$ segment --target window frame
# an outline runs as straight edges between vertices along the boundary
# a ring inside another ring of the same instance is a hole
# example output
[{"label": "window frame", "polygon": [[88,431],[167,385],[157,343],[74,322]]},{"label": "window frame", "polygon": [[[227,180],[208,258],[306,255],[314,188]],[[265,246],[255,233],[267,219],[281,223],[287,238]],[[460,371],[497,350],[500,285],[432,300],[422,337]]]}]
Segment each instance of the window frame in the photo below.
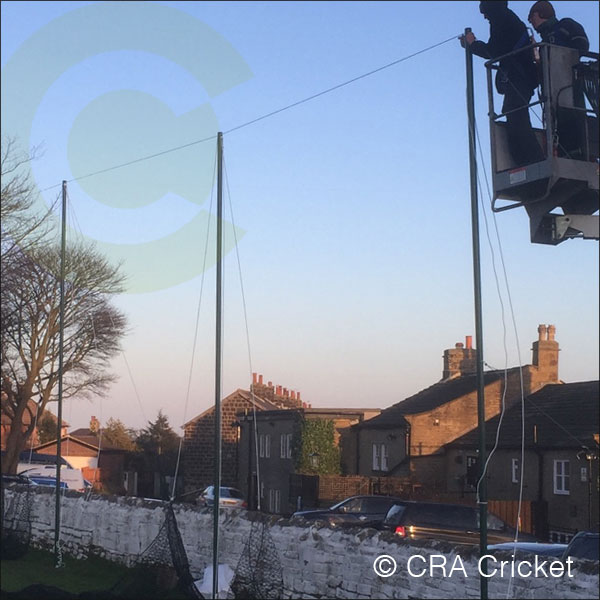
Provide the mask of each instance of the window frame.
[{"label": "window frame", "polygon": [[511,482],[515,484],[520,483],[520,458],[511,458]]},{"label": "window frame", "polygon": [[555,495],[570,495],[570,459],[554,459],[553,464],[553,490]]},{"label": "window frame", "polygon": [[269,489],[269,508],[270,512],[279,514],[281,510],[281,491],[278,489]]},{"label": "window frame", "polygon": [[389,468],[388,464],[388,460],[389,456],[388,451],[387,444],[382,442],[372,442],[372,470],[375,471],[388,472]]},{"label": "window frame", "polygon": [[379,471],[380,469],[380,452],[379,443],[373,443],[372,446],[372,470],[375,471]]},{"label": "window frame", "polygon": [[380,469],[382,472],[386,472],[389,470],[388,463],[388,451],[387,444],[381,442],[380,447],[380,458],[381,462]]}]

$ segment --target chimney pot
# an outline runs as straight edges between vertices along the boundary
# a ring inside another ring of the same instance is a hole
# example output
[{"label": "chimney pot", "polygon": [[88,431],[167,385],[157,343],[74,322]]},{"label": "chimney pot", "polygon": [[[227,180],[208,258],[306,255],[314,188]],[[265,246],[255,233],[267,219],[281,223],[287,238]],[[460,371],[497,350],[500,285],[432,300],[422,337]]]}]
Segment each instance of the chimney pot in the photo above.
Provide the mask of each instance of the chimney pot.
[{"label": "chimney pot", "polygon": [[459,349],[463,348],[463,343],[459,342],[455,344],[455,346],[458,350]]},{"label": "chimney pot", "polygon": [[271,387],[272,389],[273,385],[271,381],[268,381],[268,384],[267,384],[270,389]]},{"label": "chimney pot", "polygon": [[259,375],[258,381],[259,385],[263,385],[263,376],[264,375],[260,374]]},{"label": "chimney pot", "polygon": [[253,373],[252,376],[253,374],[253,384],[256,384],[257,382],[257,373]]},{"label": "chimney pot", "polygon": [[277,385],[276,388],[276,395],[278,395],[280,396],[282,391],[282,387],[281,385]]},{"label": "chimney pot", "polygon": [[548,340],[553,341],[554,341],[555,338],[556,328],[554,325],[548,325],[547,331],[548,333]]},{"label": "chimney pot", "polygon": [[306,402],[302,402],[302,408],[307,408],[307,404]]},{"label": "chimney pot", "polygon": [[538,326],[539,340],[543,341],[547,339],[547,328],[545,324],[541,324]]},{"label": "chimney pot", "polygon": [[299,391],[297,393],[297,398],[299,402],[301,398],[301,395]]},{"label": "chimney pot", "polygon": [[296,398],[296,392],[292,390],[291,393],[291,398],[295,400]]},{"label": "chimney pot", "polygon": [[468,349],[472,349],[472,336],[466,336],[466,340],[465,341],[467,350]]}]

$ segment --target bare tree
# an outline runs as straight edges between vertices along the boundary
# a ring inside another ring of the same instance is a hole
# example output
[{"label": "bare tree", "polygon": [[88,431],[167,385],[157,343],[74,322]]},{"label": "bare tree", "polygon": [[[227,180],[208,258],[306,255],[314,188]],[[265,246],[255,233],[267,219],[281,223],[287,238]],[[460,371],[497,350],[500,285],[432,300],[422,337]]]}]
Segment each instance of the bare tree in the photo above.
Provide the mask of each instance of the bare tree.
[{"label": "bare tree", "polygon": [[[57,399],[56,390],[59,374],[60,280],[60,248],[55,245],[38,244],[25,251],[14,251],[10,260],[2,261],[3,284],[1,290],[2,330],[1,335],[2,405],[12,424],[6,440],[6,452],[2,460],[2,472],[15,473],[19,456],[34,428],[34,414],[28,419],[24,418],[34,402],[36,414],[41,414],[48,403]],[[118,352],[120,340],[125,332],[126,320],[123,314],[110,304],[110,296],[122,291],[123,279],[118,266],[110,265],[104,256],[89,245],[79,244],[67,248],[65,266],[65,298],[63,364],[63,398],[104,393],[114,377],[108,373],[110,359]]]},{"label": "bare tree", "polygon": [[36,157],[36,148],[31,155],[20,152],[14,139],[3,137],[0,156],[1,166],[0,178],[1,182],[0,210],[1,228],[0,248],[3,261],[9,260],[13,252],[25,250],[44,239],[51,229],[52,224],[50,218],[55,203],[49,208],[38,208],[36,201],[36,188],[31,179],[30,164]]}]

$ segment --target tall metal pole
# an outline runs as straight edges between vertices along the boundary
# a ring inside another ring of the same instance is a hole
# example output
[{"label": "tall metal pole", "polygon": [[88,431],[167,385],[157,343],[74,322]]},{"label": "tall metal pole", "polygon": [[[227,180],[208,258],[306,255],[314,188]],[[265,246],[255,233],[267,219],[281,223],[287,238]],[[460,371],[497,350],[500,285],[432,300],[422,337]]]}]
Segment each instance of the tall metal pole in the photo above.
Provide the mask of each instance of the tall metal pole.
[{"label": "tall metal pole", "polygon": [[54,542],[55,564],[57,568],[62,566],[62,557],[59,546],[60,530],[60,513],[61,491],[60,487],[61,479],[61,453],[62,419],[63,379],[63,356],[64,334],[64,325],[65,275],[66,231],[67,181],[62,180],[62,210],[61,241],[60,266],[59,335],[58,393],[57,427],[56,462],[55,518],[55,531]]},{"label": "tall metal pole", "polygon": [[[476,341],[476,370],[479,448],[479,472],[478,495],[480,522],[480,556],[487,555],[487,488],[484,473],[486,458],[485,429],[485,407],[483,365],[482,305],[481,300],[481,276],[477,176],[475,122],[473,70],[473,59],[469,44],[465,42],[466,58],[467,104],[469,135],[470,190],[471,202],[474,297],[475,327]],[[486,600],[488,596],[487,578],[480,574],[480,596],[482,600]],[[487,573],[487,559],[481,562],[480,573]],[[470,33],[472,29],[466,28],[464,34]]]},{"label": "tall metal pole", "polygon": [[222,205],[223,177],[222,173],[223,159],[223,133],[218,131],[217,142],[217,227],[216,270],[216,349],[215,372],[215,427],[214,434],[215,458],[214,469],[213,542],[213,578],[212,595],[214,599],[218,598],[218,573],[219,509],[221,474],[221,381],[222,337]]}]

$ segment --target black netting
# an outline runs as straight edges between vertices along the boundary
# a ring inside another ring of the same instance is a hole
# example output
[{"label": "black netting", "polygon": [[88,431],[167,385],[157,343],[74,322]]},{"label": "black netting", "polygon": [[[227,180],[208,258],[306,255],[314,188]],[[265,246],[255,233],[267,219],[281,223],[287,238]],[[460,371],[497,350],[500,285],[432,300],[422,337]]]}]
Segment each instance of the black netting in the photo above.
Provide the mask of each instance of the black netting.
[{"label": "black netting", "polygon": [[2,520],[1,543],[1,557],[8,560],[18,558],[24,555],[28,550],[31,538],[31,519],[32,495],[30,488],[28,486],[25,491],[17,490],[10,494],[5,492],[5,486],[3,481],[2,486]]},{"label": "black netting", "polygon": [[277,550],[269,531],[266,523],[254,521],[251,526],[251,530],[246,544],[235,571],[235,575],[231,587],[236,599],[278,599],[282,597],[283,589],[283,571]]},{"label": "black netting", "polygon": [[599,116],[599,71],[598,62],[588,62],[577,65],[576,69],[577,79],[582,87],[586,97],[588,100],[597,117]]},{"label": "black netting", "polygon": [[165,508],[165,519],[157,535],[148,547],[139,555],[136,568],[110,590],[119,598],[156,598],[161,597],[160,590],[176,587],[182,590],[190,598],[203,598],[194,585],[194,581],[189,569],[189,564],[172,505],[168,503]]}]

